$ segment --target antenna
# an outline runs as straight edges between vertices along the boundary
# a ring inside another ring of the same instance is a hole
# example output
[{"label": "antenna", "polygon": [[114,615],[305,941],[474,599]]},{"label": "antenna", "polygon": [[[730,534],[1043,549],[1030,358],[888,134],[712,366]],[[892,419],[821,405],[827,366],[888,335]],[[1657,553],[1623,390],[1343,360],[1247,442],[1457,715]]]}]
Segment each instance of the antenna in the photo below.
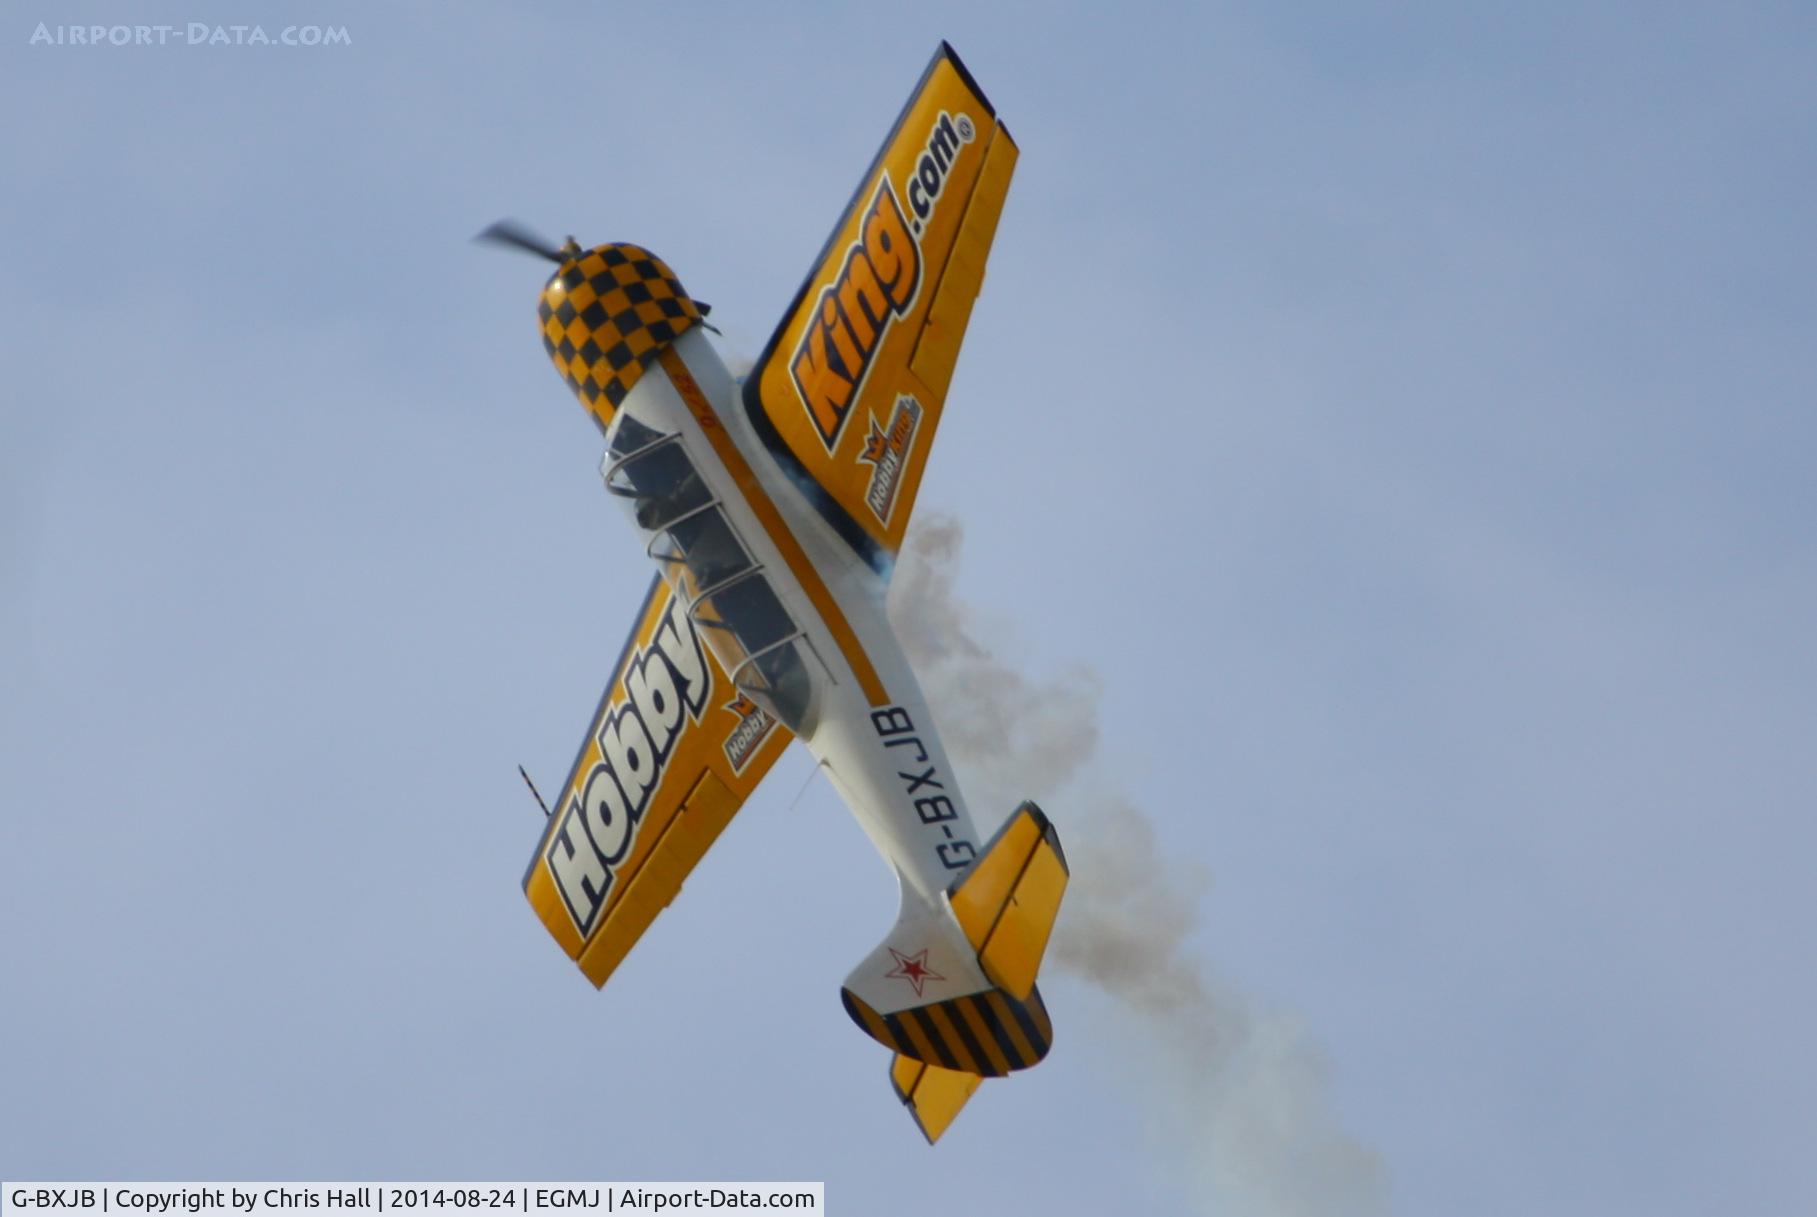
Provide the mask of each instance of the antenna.
[{"label": "antenna", "polygon": [[823,761],[817,761],[809,771],[800,789],[788,809],[791,814],[805,794],[815,775],[827,764]]},{"label": "antenna", "polygon": [[534,797],[546,818],[550,816],[550,811],[524,767],[520,764],[518,768],[520,775]]}]

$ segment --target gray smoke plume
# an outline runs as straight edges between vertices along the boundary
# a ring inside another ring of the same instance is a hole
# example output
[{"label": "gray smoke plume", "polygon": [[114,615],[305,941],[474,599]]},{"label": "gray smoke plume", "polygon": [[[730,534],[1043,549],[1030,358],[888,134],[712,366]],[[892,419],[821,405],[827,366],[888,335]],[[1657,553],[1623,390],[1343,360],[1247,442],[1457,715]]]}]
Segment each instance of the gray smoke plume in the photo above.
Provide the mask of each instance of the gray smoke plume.
[{"label": "gray smoke plume", "polygon": [[979,637],[990,630],[952,592],[964,532],[953,517],[924,512],[910,532],[890,593],[890,615],[938,719],[983,832],[1025,796],[1054,811],[1073,874],[1048,955],[1052,965],[1108,994],[1121,1028],[1112,1041],[1142,1056],[1155,1082],[1144,1091],[1156,1129],[1172,1129],[1203,1211],[1273,1217],[1383,1213],[1385,1185],[1378,1155],[1339,1128],[1326,1103],[1327,1062],[1287,1015],[1260,1011],[1211,976],[1190,949],[1204,877],[1168,865],[1151,819],[1118,792],[1094,793],[1099,680],[1088,670],[1037,683],[997,656]]}]

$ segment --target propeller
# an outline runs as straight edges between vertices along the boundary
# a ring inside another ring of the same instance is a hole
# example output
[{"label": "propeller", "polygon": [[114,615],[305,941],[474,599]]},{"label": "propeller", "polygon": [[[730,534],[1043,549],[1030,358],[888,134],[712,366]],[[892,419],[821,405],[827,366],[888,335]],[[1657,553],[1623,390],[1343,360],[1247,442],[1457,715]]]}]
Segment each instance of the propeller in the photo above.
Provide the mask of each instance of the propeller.
[{"label": "propeller", "polygon": [[571,236],[565,246],[557,247],[525,226],[511,220],[501,220],[491,225],[473,238],[477,242],[500,245],[515,248],[559,264],[565,261],[570,254],[579,250],[577,244]]}]

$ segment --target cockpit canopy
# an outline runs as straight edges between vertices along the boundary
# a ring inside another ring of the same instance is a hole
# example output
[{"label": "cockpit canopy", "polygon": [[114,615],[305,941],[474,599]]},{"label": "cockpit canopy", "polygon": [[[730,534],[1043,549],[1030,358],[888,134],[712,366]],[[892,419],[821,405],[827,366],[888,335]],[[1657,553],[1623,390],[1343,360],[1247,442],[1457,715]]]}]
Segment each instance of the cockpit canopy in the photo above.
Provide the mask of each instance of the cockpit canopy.
[{"label": "cockpit canopy", "polygon": [[667,581],[688,606],[690,618],[738,688],[798,735],[810,728],[814,684],[800,650],[808,642],[688,456],[678,434],[660,432],[626,413],[615,421],[603,472],[608,492],[625,502]]}]

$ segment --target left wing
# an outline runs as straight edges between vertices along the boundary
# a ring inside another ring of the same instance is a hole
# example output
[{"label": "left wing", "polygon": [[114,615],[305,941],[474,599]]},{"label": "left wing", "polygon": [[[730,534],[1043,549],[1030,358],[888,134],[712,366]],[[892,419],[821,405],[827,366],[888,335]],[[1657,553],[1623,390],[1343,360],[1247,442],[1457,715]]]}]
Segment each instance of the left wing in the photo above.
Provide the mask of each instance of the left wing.
[{"label": "left wing", "polygon": [[840,535],[876,570],[887,575],[902,541],[1017,158],[1016,146],[991,105],[950,46],[943,42],[744,386],[744,408],[767,447]]},{"label": "left wing", "polygon": [[596,986],[604,983],[661,910],[793,738],[783,725],[739,693],[697,635],[685,608],[659,576],[655,578],[524,879],[525,892],[544,925]]}]

